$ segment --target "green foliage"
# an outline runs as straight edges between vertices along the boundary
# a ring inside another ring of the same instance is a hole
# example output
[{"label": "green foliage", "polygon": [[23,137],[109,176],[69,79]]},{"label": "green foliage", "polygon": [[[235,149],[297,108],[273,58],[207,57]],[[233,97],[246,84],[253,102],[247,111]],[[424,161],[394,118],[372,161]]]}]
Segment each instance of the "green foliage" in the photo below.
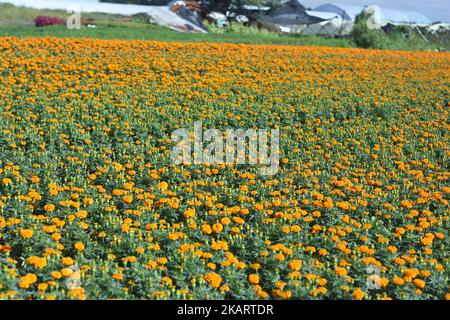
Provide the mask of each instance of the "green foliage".
[{"label": "green foliage", "polygon": [[450,43],[442,43],[437,39],[433,39],[430,41],[425,40],[416,29],[410,26],[403,25],[394,27],[394,29],[386,33],[381,30],[372,29],[368,27],[368,22],[371,17],[371,13],[363,12],[356,17],[354,27],[351,34],[352,40],[358,47],[367,48],[397,50],[436,50],[439,48],[450,49]]},{"label": "green foliage", "polygon": [[246,26],[240,23],[231,23],[229,27],[223,28],[218,27],[212,23],[206,23],[209,32],[215,34],[234,34],[247,35],[260,36],[278,38],[282,38],[283,36],[277,33],[270,32],[266,29],[260,29],[255,26]]},{"label": "green foliage", "polygon": [[110,39],[130,39],[158,41],[195,42],[224,43],[255,44],[298,45],[330,46],[339,47],[354,47],[353,43],[346,39],[328,39],[317,36],[309,36],[295,37],[270,32],[250,27],[242,27],[246,34],[243,34],[236,31],[239,27],[224,30],[214,29],[207,34],[191,33],[183,33],[170,30],[156,25],[148,24],[130,23],[122,24],[110,22],[106,24],[99,25],[95,28],[91,28],[83,27],[79,30],[70,30],[62,26],[53,26],[40,28],[20,26],[0,27],[0,36],[9,36],[24,37],[33,36],[40,37],[51,36],[69,38],[87,38]]},{"label": "green foliage", "polygon": [[[68,13],[62,10],[41,10],[14,6],[10,4],[0,4],[0,36],[49,36],[83,38],[124,39],[158,40],[162,41],[236,43],[327,46],[340,47],[369,47],[402,50],[435,50],[439,48],[450,50],[450,43],[441,43],[436,40],[425,42],[416,31],[406,27],[398,27],[392,32],[385,34],[379,31],[369,30],[369,36],[366,35],[367,27],[358,22],[354,30],[352,39],[336,39],[315,35],[290,35],[280,34],[251,26],[244,26],[233,22],[230,28],[222,29],[212,25],[206,24],[209,30],[209,34],[180,33],[155,25],[149,24],[144,15],[137,15],[132,18],[116,15],[97,13],[83,13],[82,18],[87,23],[96,25],[98,28],[92,29],[84,27],[80,30],[69,30],[64,27],[55,27],[35,28],[33,20],[40,15],[68,18]],[[375,33],[375,40],[371,39]],[[361,41],[355,41],[356,37]]]},{"label": "green foliage", "polygon": [[379,49],[383,48],[383,34],[379,31],[372,29],[368,28],[368,22],[370,18],[370,14],[363,12],[356,17],[354,26],[351,35],[353,40],[357,46],[364,48],[374,48]]}]

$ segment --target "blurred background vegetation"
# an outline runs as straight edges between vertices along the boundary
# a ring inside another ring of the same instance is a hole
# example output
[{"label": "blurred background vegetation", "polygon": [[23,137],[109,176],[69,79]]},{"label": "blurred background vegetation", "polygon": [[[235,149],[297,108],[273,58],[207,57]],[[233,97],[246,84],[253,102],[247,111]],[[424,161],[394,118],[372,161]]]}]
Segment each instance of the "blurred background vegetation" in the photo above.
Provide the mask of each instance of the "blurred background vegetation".
[{"label": "blurred background vegetation", "polygon": [[[432,41],[426,41],[410,29],[402,27],[398,27],[388,34],[379,31],[367,29],[364,16],[359,17],[351,37],[343,38],[336,38],[312,35],[281,34],[252,26],[247,26],[234,22],[227,28],[219,28],[212,24],[206,23],[209,33],[203,34],[178,32],[150,23],[148,18],[144,15],[126,16],[97,13],[82,13],[83,26],[80,30],[70,30],[64,26],[57,26],[35,27],[34,20],[37,16],[51,16],[68,19],[69,13],[62,10],[40,10],[22,7],[17,7],[10,4],[0,4],[0,36],[15,36],[19,37],[34,36],[46,36],[111,39],[130,39],[187,42],[208,42],[254,44],[309,45],[344,47],[355,47],[402,50],[450,50],[450,45]],[[112,1],[149,2],[155,4],[154,0],[107,0]],[[248,0],[253,3],[259,2],[267,3],[267,0]]]}]

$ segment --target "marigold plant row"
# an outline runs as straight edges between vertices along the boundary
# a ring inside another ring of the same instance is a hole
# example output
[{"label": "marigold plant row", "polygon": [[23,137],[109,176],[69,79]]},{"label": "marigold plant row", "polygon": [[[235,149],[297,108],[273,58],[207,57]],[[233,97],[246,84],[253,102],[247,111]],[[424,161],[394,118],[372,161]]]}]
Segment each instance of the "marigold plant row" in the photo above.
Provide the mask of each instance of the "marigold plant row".
[{"label": "marigold plant row", "polygon": [[[160,43],[156,42],[42,38],[0,38],[0,299],[421,299],[450,299],[449,185],[450,127],[450,53],[386,51],[308,47]],[[277,175],[261,177],[258,166],[223,164],[201,165],[173,165],[171,133],[178,128],[191,128],[197,120],[206,128],[259,128],[280,130],[280,163]]]}]

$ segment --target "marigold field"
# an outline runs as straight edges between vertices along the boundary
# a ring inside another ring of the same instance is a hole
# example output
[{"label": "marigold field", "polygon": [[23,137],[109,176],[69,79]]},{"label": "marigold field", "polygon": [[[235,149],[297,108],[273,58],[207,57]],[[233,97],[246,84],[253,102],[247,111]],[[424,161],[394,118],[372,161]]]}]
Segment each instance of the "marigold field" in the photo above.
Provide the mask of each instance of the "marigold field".
[{"label": "marigold field", "polygon": [[[47,38],[0,38],[0,299],[450,299],[450,209],[450,132],[450,53],[410,52],[308,47],[160,43],[140,41],[82,40]],[[203,121],[204,128],[278,128],[280,132],[280,170],[275,176],[260,176],[256,165],[172,165],[170,156],[172,131],[178,128],[192,128],[194,121]]]}]

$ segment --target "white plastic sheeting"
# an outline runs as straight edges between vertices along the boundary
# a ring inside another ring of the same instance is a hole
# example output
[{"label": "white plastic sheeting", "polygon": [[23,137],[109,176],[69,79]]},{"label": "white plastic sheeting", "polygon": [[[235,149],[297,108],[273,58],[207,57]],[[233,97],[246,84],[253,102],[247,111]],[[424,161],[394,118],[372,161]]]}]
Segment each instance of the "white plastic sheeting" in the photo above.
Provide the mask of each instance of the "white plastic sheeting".
[{"label": "white plastic sheeting", "polygon": [[308,25],[288,26],[281,26],[280,29],[281,32],[299,34],[297,33],[306,34],[313,34],[330,36],[341,35],[339,36],[349,35],[351,31],[353,26],[353,22],[343,19],[340,15],[333,12],[329,12],[310,10],[306,10],[306,13],[311,16],[320,18],[326,21]]},{"label": "white plastic sheeting", "polygon": [[340,36],[349,35],[353,27],[353,22],[343,19],[340,15],[333,12],[326,12],[320,11],[308,10],[306,11],[309,15],[318,17],[327,20],[320,23],[315,24],[307,26],[302,32],[302,34],[312,34],[327,35],[331,36],[338,35]]},{"label": "white plastic sheeting", "polygon": [[314,8],[314,11],[329,12],[331,12],[339,15],[345,20],[349,20],[354,21],[357,15],[362,11],[364,7],[362,6],[355,6],[343,4],[335,4],[327,3]]},{"label": "white plastic sheeting", "polygon": [[[419,12],[403,10],[398,10],[377,6],[371,6],[379,8],[379,12],[377,14],[377,18],[380,25],[384,25],[388,23],[401,24],[401,23],[408,24],[431,24],[431,20]],[[355,6],[338,3],[327,3],[314,8],[315,11],[319,11],[332,12],[340,15],[343,19],[348,20],[354,21],[357,15],[362,12],[365,6]]]}]

